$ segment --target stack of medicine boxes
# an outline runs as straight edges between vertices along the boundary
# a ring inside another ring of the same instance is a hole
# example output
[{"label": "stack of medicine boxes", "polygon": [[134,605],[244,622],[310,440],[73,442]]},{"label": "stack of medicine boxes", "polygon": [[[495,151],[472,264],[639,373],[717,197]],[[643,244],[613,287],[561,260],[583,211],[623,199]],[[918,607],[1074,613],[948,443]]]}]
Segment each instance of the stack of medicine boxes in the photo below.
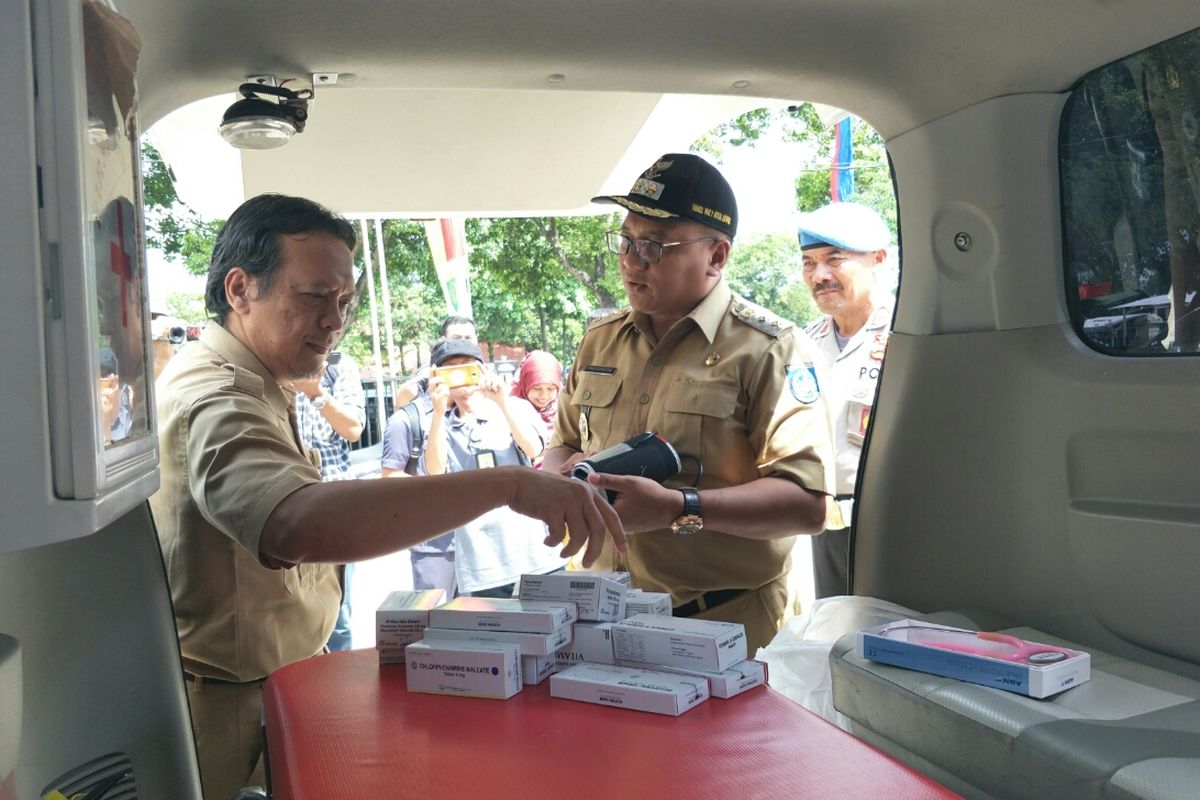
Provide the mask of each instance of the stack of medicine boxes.
[{"label": "stack of medicine boxes", "polygon": [[571,641],[573,623],[578,615],[573,603],[463,596],[430,610],[427,628],[421,641],[413,642],[405,648],[407,684],[410,691],[505,699],[520,691],[523,684],[537,684],[555,669],[554,651]]}]

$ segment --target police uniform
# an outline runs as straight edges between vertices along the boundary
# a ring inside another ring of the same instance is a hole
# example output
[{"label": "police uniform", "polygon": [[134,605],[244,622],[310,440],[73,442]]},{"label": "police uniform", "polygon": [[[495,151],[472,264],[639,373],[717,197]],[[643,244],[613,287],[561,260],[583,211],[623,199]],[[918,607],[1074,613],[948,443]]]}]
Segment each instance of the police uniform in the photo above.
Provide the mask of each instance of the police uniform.
[{"label": "police uniform", "polygon": [[847,528],[850,522],[859,460],[876,393],[878,379],[893,318],[894,304],[890,297],[874,307],[863,327],[839,351],[833,317],[826,315],[806,326],[805,330],[826,358],[829,375],[825,393],[833,421],[836,456],[836,492],[842,525],[831,524],[827,531],[814,539],[814,569],[817,597],[840,595],[847,592],[849,535]]},{"label": "police uniform", "polygon": [[210,323],[197,341],[181,349],[167,366],[157,385],[161,486],[150,501],[163,552],[174,609],[206,797],[227,797],[250,780],[260,757],[261,680],[277,668],[321,652],[335,622],[342,596],[335,565],[305,564],[280,569],[264,565],[258,558],[260,535],[269,516],[283,499],[298,489],[321,481],[319,469],[298,438],[291,395],[282,389],[259,360],[225,328]]},{"label": "police uniform", "polygon": [[[553,444],[591,454],[645,431],[657,431],[680,451],[700,458],[704,467],[700,490],[738,486],[762,477],[779,477],[819,492],[833,493],[833,478],[830,421],[820,390],[821,355],[791,324],[733,294],[723,279],[692,312],[656,343],[647,316],[628,309],[593,322],[584,338],[560,400]],[[795,608],[788,598],[787,576],[794,535],[767,540],[738,537],[706,527],[694,536],[678,536],[668,529],[630,534],[627,555],[619,561],[606,543],[607,567],[629,569],[634,587],[671,593],[673,605],[698,607],[697,617],[744,623],[751,652],[768,642]],[[685,471],[664,485],[688,486],[695,473],[685,464]]]}]

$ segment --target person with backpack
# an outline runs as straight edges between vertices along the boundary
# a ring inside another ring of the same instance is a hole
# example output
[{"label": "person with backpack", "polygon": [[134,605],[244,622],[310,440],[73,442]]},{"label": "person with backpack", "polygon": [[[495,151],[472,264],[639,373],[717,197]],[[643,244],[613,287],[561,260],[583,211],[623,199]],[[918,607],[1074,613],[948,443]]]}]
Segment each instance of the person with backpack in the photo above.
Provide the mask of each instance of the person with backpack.
[{"label": "person with backpack", "polygon": [[[429,376],[424,375],[414,382],[413,397],[398,407],[387,422],[382,443],[381,474],[384,478],[405,477],[423,474],[421,459],[427,440],[433,406],[429,391]],[[443,589],[447,599],[453,598],[457,592],[454,542],[456,534],[452,531],[409,548],[410,563],[414,590]],[[437,366],[438,352],[434,352],[433,366]]]}]

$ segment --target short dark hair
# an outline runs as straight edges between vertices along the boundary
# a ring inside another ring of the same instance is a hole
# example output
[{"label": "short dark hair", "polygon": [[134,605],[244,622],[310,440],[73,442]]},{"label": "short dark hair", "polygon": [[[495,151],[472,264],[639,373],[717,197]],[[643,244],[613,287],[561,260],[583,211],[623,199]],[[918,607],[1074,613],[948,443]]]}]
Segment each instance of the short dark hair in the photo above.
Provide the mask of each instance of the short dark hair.
[{"label": "short dark hair", "polygon": [[449,326],[459,324],[468,324],[473,327],[477,327],[474,319],[470,317],[457,315],[448,315],[443,321],[441,327],[441,336],[446,337]]},{"label": "short dark hair", "polygon": [[240,267],[256,280],[263,294],[268,292],[281,258],[280,236],[314,232],[327,233],[341,240],[353,251],[357,244],[357,237],[351,224],[339,215],[308,199],[278,194],[261,194],[246,201],[234,211],[219,232],[214,246],[207,277],[205,296],[206,309],[220,325],[224,323],[231,306],[225,292],[224,281],[231,268]]}]

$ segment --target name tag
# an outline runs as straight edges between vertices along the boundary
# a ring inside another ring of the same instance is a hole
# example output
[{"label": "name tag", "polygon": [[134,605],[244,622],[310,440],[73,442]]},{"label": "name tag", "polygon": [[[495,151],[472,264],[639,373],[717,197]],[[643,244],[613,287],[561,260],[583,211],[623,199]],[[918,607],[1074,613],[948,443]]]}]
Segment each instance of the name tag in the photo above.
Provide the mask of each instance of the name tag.
[{"label": "name tag", "polygon": [[617,371],[615,367],[602,366],[598,365],[588,365],[583,367],[581,371],[587,373],[594,373],[608,375],[614,375]]},{"label": "name tag", "polygon": [[477,468],[482,469],[491,468],[496,466],[494,453],[490,451],[484,451],[476,454],[476,464]]}]

